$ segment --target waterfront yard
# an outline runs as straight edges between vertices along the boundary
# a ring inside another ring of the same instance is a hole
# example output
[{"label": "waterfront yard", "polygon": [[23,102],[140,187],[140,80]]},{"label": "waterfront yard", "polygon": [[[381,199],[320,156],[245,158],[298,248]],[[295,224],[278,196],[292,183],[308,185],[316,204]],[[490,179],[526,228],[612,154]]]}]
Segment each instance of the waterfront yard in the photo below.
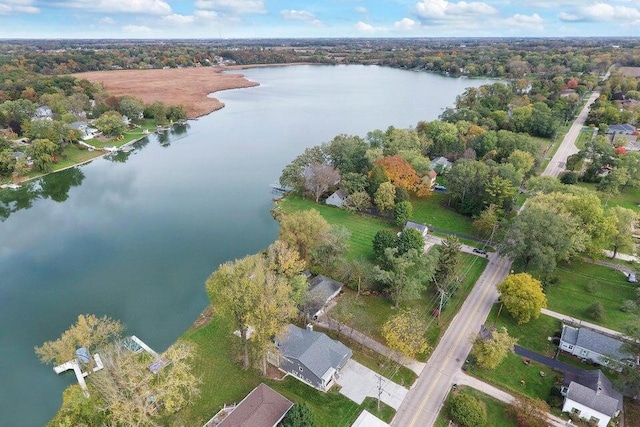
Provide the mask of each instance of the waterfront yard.
[{"label": "waterfront yard", "polygon": [[[376,403],[369,398],[360,406],[340,394],[335,386],[329,393],[322,393],[293,378],[288,377],[283,380],[264,379],[258,371],[251,369],[246,371],[241,368],[241,362],[237,356],[239,341],[230,331],[230,325],[223,319],[214,316],[211,322],[197,329],[191,329],[184,334],[182,338],[195,344],[197,348],[194,363],[194,372],[202,381],[200,386],[201,394],[192,404],[176,415],[173,421],[175,425],[199,426],[204,424],[225,404],[237,403],[245,397],[254,387],[263,382],[295,402],[306,402],[311,408],[319,425],[350,426],[364,408],[375,415],[388,421],[392,418],[395,412],[390,408],[383,404],[379,414],[376,410]],[[363,358],[356,354],[356,359],[362,362]]]}]

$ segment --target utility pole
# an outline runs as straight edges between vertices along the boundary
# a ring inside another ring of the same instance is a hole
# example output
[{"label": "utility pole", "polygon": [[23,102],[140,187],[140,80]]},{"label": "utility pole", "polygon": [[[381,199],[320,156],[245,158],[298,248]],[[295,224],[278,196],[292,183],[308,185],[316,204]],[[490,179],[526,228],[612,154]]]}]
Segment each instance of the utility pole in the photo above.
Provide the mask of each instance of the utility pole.
[{"label": "utility pole", "polygon": [[382,386],[381,379],[382,379],[381,375],[377,374],[378,380],[378,389],[377,404],[377,408],[378,414],[380,411],[380,400],[382,392]]}]

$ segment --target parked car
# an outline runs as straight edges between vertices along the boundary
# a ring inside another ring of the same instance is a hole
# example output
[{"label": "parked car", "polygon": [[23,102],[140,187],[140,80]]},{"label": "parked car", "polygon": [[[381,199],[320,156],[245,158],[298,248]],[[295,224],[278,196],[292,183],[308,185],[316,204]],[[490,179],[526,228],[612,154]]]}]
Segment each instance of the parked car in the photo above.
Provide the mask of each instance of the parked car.
[{"label": "parked car", "polygon": [[474,248],[473,251],[475,253],[477,253],[483,255],[487,255],[487,251],[483,249],[478,248]]},{"label": "parked car", "polygon": [[434,186],[434,190],[437,191],[446,192],[447,190],[448,189],[444,186],[439,184]]},{"label": "parked car", "polygon": [[631,272],[630,272],[627,277],[627,281],[630,283],[637,283],[637,279],[635,273]]}]

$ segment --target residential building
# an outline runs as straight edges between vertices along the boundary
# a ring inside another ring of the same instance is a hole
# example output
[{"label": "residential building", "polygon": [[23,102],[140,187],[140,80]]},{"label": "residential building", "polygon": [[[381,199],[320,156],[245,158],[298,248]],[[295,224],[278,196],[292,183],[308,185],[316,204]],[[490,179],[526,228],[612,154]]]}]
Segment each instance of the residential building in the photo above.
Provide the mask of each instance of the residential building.
[{"label": "residential building", "polygon": [[636,127],[628,123],[624,123],[626,124],[613,124],[609,125],[609,127],[607,131],[607,134],[630,135],[632,135],[635,131],[636,133]]},{"label": "residential building", "polygon": [[344,285],[341,283],[322,275],[318,275],[309,282],[309,288],[307,292],[305,303],[303,307],[304,313],[308,319],[315,320],[324,313],[324,310],[327,304],[334,298],[338,296]]},{"label": "residential building", "polygon": [[322,332],[313,331],[311,324],[305,329],[289,324],[283,334],[276,338],[276,346],[279,351],[269,354],[268,360],[282,371],[293,376],[298,379],[319,390],[325,392],[329,390],[339,376],[340,371],[352,356],[352,351],[340,342],[332,339]]},{"label": "residential building", "polygon": [[422,235],[425,239],[428,233],[428,227],[422,224],[416,223],[411,221],[407,221],[404,227],[404,230],[409,229],[414,229],[420,232],[421,236]]},{"label": "residential building", "polygon": [[453,165],[452,161],[451,163],[447,158],[440,156],[442,157],[438,157],[431,162],[430,166],[432,170],[439,171],[441,172],[451,168]]},{"label": "residential building", "polygon": [[327,198],[325,203],[332,206],[341,207],[343,206],[347,199],[348,195],[346,192],[341,189],[339,189],[333,193]]},{"label": "residential building", "polygon": [[582,359],[587,360],[605,366],[610,366],[614,369],[621,369],[622,364],[638,365],[638,359],[626,353],[622,350],[623,341],[595,330],[585,327],[575,327],[564,324],[559,345],[560,349]]},{"label": "residential building", "polygon": [[618,416],[622,409],[623,405],[623,398],[622,394],[614,389],[612,384],[608,378],[600,370],[584,371],[578,374],[572,373],[566,373],[561,391],[565,399],[562,411],[572,414],[600,427],[606,427],[612,418]]}]

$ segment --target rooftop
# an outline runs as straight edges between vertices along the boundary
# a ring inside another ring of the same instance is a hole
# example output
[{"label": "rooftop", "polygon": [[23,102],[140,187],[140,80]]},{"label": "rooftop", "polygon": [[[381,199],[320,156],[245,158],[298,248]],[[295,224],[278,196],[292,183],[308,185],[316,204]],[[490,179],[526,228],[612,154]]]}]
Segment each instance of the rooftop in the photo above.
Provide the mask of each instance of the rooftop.
[{"label": "rooftop", "polygon": [[562,340],[607,357],[613,358],[621,361],[626,359],[630,359],[630,356],[621,350],[623,342],[619,340],[594,330],[585,327],[575,328],[567,325],[563,325]]},{"label": "rooftop", "polygon": [[235,408],[217,427],[272,427],[278,424],[293,405],[291,401],[281,395],[263,383],[249,393]]},{"label": "rooftop", "polygon": [[343,284],[327,277],[322,275],[319,275],[311,280],[306,299],[306,312],[312,316],[322,309],[325,304],[342,289]]},{"label": "rooftop", "polygon": [[580,373],[566,373],[564,379],[565,386],[568,386],[567,394],[567,398],[596,410],[599,412],[613,417],[618,411],[622,409],[623,398],[621,393],[615,390],[610,380],[599,370],[583,371]]}]

